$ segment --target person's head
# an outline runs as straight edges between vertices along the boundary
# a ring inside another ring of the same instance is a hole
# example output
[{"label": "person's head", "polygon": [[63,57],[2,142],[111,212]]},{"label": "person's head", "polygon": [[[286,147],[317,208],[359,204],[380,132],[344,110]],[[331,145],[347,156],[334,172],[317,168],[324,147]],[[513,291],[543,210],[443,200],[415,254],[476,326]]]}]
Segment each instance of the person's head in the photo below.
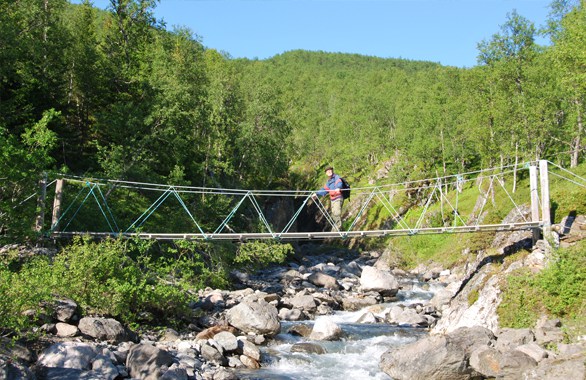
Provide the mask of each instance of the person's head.
[{"label": "person's head", "polygon": [[332,176],[334,173],[333,167],[332,166],[328,166],[325,168],[325,172],[328,177],[332,177]]}]

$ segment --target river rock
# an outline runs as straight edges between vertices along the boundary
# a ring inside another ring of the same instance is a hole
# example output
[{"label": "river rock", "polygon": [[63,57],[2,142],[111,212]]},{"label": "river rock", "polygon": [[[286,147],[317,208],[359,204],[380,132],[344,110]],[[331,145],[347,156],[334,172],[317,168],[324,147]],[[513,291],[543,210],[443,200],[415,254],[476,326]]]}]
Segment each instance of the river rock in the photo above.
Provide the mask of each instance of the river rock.
[{"label": "river rock", "polygon": [[524,329],[503,328],[498,331],[497,340],[495,344],[495,348],[502,352],[518,347],[518,346],[530,343],[534,341],[534,335],[531,330],[526,328]]},{"label": "river rock", "polygon": [[328,317],[319,317],[315,322],[311,333],[309,338],[313,340],[335,340],[339,338],[342,334],[342,329]]},{"label": "river rock", "polygon": [[213,340],[216,341],[226,352],[235,351],[238,347],[238,343],[235,335],[229,332],[225,331],[219,333],[214,336]]},{"label": "river rock", "polygon": [[173,363],[174,357],[168,352],[149,344],[138,344],[132,346],[129,351],[126,364],[130,375],[133,378],[141,380],[155,380],[161,378],[164,372],[163,366],[170,367]]},{"label": "river rock", "polygon": [[537,323],[534,330],[537,343],[541,345],[546,345],[550,343],[560,343],[564,340],[564,335],[561,327],[561,323],[559,319],[555,319],[549,320],[545,318],[541,318]]},{"label": "river rock", "polygon": [[338,290],[340,287],[335,277],[329,275],[321,272],[316,272],[308,276],[307,280],[313,284],[317,286],[322,287],[329,289]]},{"label": "river rock", "polygon": [[78,325],[79,330],[84,334],[99,340],[111,343],[119,343],[129,339],[127,332],[120,322],[110,318],[83,317],[80,321]]},{"label": "river rock", "polygon": [[295,297],[293,297],[290,301],[293,307],[309,313],[314,313],[317,307],[317,303],[314,298],[314,297],[310,295],[306,295],[302,293],[298,293]]},{"label": "river rock", "polygon": [[538,363],[544,359],[548,357],[547,351],[540,346],[536,342],[532,342],[527,344],[521,345],[514,349],[522,352],[526,354],[532,358]]},{"label": "river rock", "polygon": [[228,310],[226,317],[229,324],[244,332],[274,336],[280,331],[280,323],[278,317],[278,311],[274,306],[263,301],[259,300],[258,302],[243,302]]},{"label": "river rock", "polygon": [[279,310],[279,314],[278,315],[281,320],[292,321],[298,321],[303,319],[304,315],[302,311],[298,309],[295,308],[291,309],[287,308],[283,308]]},{"label": "river rock", "polygon": [[76,342],[64,342],[60,343],[55,343],[45,350],[39,357],[37,364],[46,367],[75,368],[75,369],[88,370],[92,368],[92,363],[98,355],[102,355],[105,353],[102,348],[100,348],[92,344]]},{"label": "river rock", "polygon": [[481,347],[472,352],[470,359],[470,366],[483,375],[487,377],[507,378],[507,379],[516,377],[521,378],[521,374],[527,370],[534,368],[538,364],[531,357],[520,351],[512,350],[503,353],[491,347]]},{"label": "river rock", "polygon": [[342,300],[342,306],[344,310],[351,311],[356,311],[369,306],[376,305],[378,302],[376,298],[371,296],[350,296],[352,297],[347,297]]},{"label": "river rock", "polygon": [[586,373],[585,358],[583,353],[579,353],[568,357],[550,358],[543,360],[537,367],[525,372],[524,374],[524,379],[531,380],[550,380],[573,379],[586,379]]},{"label": "river rock", "polygon": [[406,346],[390,349],[381,356],[380,368],[395,380],[421,380],[436,379],[467,380],[480,374],[468,365],[471,353],[478,347],[488,346],[494,340],[494,336],[490,330],[480,327],[474,328],[461,328],[448,335],[428,336]]},{"label": "river rock", "polygon": [[55,301],[54,310],[55,308],[55,318],[60,322],[68,323],[75,319],[76,313],[78,306],[76,302],[70,299],[59,299]]},{"label": "river rock", "polygon": [[315,343],[307,342],[299,342],[301,343],[296,343],[291,347],[290,351],[293,352],[299,352],[313,354],[325,354],[326,350],[321,346]]},{"label": "river rock", "polygon": [[0,379],[5,379],[10,380],[14,379],[23,380],[37,380],[31,370],[17,360],[14,360],[10,357],[0,354]]},{"label": "river rock", "polygon": [[61,322],[57,322],[55,326],[56,335],[60,337],[72,337],[76,336],[79,332],[79,330],[77,326],[66,323]]},{"label": "river rock", "polygon": [[247,356],[257,361],[260,361],[261,353],[258,347],[254,344],[243,337],[238,337],[237,340],[238,347],[236,353]]},{"label": "river rock", "polygon": [[365,266],[362,270],[360,281],[361,288],[365,292],[373,291],[378,292],[385,297],[391,297],[396,295],[399,289],[399,283],[391,273],[387,271],[383,271],[371,266]]}]

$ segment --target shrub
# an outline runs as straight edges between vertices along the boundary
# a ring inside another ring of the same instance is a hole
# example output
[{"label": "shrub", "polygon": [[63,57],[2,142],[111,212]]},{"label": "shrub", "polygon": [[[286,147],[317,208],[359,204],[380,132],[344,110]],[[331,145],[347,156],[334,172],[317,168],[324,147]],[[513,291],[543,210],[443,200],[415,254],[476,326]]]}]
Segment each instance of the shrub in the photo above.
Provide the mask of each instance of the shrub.
[{"label": "shrub", "polygon": [[586,241],[571,248],[558,250],[552,263],[540,273],[533,274],[524,268],[507,277],[503,289],[503,299],[498,310],[500,320],[503,327],[532,327],[540,314],[544,313],[568,320],[583,318],[583,314],[586,309]]},{"label": "shrub", "polygon": [[254,241],[241,244],[237,252],[234,262],[249,268],[250,269],[257,269],[271,263],[282,263],[288,255],[293,254],[293,247],[289,244],[282,244],[270,241],[268,242]]}]

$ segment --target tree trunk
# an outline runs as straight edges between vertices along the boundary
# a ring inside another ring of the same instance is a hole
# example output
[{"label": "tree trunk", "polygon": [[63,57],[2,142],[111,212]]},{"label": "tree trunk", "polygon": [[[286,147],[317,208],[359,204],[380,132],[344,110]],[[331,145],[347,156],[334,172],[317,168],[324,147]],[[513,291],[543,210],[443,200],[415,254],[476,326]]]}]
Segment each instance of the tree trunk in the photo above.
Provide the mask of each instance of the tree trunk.
[{"label": "tree trunk", "polygon": [[578,164],[579,154],[581,147],[581,136],[583,132],[583,123],[581,110],[582,104],[581,100],[576,99],[575,103],[577,110],[577,125],[578,129],[575,137],[572,142],[571,161],[570,167],[575,168]]}]

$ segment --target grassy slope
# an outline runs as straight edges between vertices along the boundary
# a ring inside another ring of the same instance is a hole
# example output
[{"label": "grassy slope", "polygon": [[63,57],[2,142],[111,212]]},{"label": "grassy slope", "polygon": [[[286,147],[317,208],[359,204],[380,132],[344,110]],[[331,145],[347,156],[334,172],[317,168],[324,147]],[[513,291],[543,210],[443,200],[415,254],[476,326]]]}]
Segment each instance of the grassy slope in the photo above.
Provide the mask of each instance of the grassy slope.
[{"label": "grassy slope", "polygon": [[[586,333],[586,241],[581,241],[573,247],[555,250],[556,262],[538,274],[522,269],[509,276],[503,286],[503,301],[498,311],[502,327],[531,327],[541,315],[560,318],[570,341]],[[393,252],[394,264],[410,269],[422,263],[427,264],[437,263],[446,268],[451,268],[476,256],[477,252],[484,250],[486,255],[491,255],[490,247],[496,233],[481,233],[429,235],[422,235],[388,238],[383,241],[375,241],[369,244],[390,246]],[[550,192],[552,223],[560,223],[564,217],[571,214],[586,215],[586,181],[581,179],[550,165]],[[499,185],[496,194],[496,208],[488,202],[486,210],[488,214],[483,223],[499,223],[513,208],[508,196]],[[468,183],[458,198],[458,209],[462,216],[469,215],[477,201],[479,192],[475,183]],[[529,178],[520,178],[515,194],[511,193],[511,178],[507,178],[505,187],[516,203],[528,205],[529,193]],[[382,227],[391,216],[387,210],[379,206],[372,209],[366,223],[368,228]],[[441,222],[440,204],[436,203],[430,207],[426,221],[432,226]],[[405,218],[412,222],[418,218],[421,213],[421,207],[413,207],[406,213]],[[571,171],[582,178],[586,178],[586,163]],[[518,252],[507,258],[506,261],[518,260],[528,252]],[[455,204],[455,192],[451,191],[448,197],[450,203]],[[405,199],[398,197],[394,206],[398,208]],[[567,177],[579,183],[573,183],[559,176]]]}]

